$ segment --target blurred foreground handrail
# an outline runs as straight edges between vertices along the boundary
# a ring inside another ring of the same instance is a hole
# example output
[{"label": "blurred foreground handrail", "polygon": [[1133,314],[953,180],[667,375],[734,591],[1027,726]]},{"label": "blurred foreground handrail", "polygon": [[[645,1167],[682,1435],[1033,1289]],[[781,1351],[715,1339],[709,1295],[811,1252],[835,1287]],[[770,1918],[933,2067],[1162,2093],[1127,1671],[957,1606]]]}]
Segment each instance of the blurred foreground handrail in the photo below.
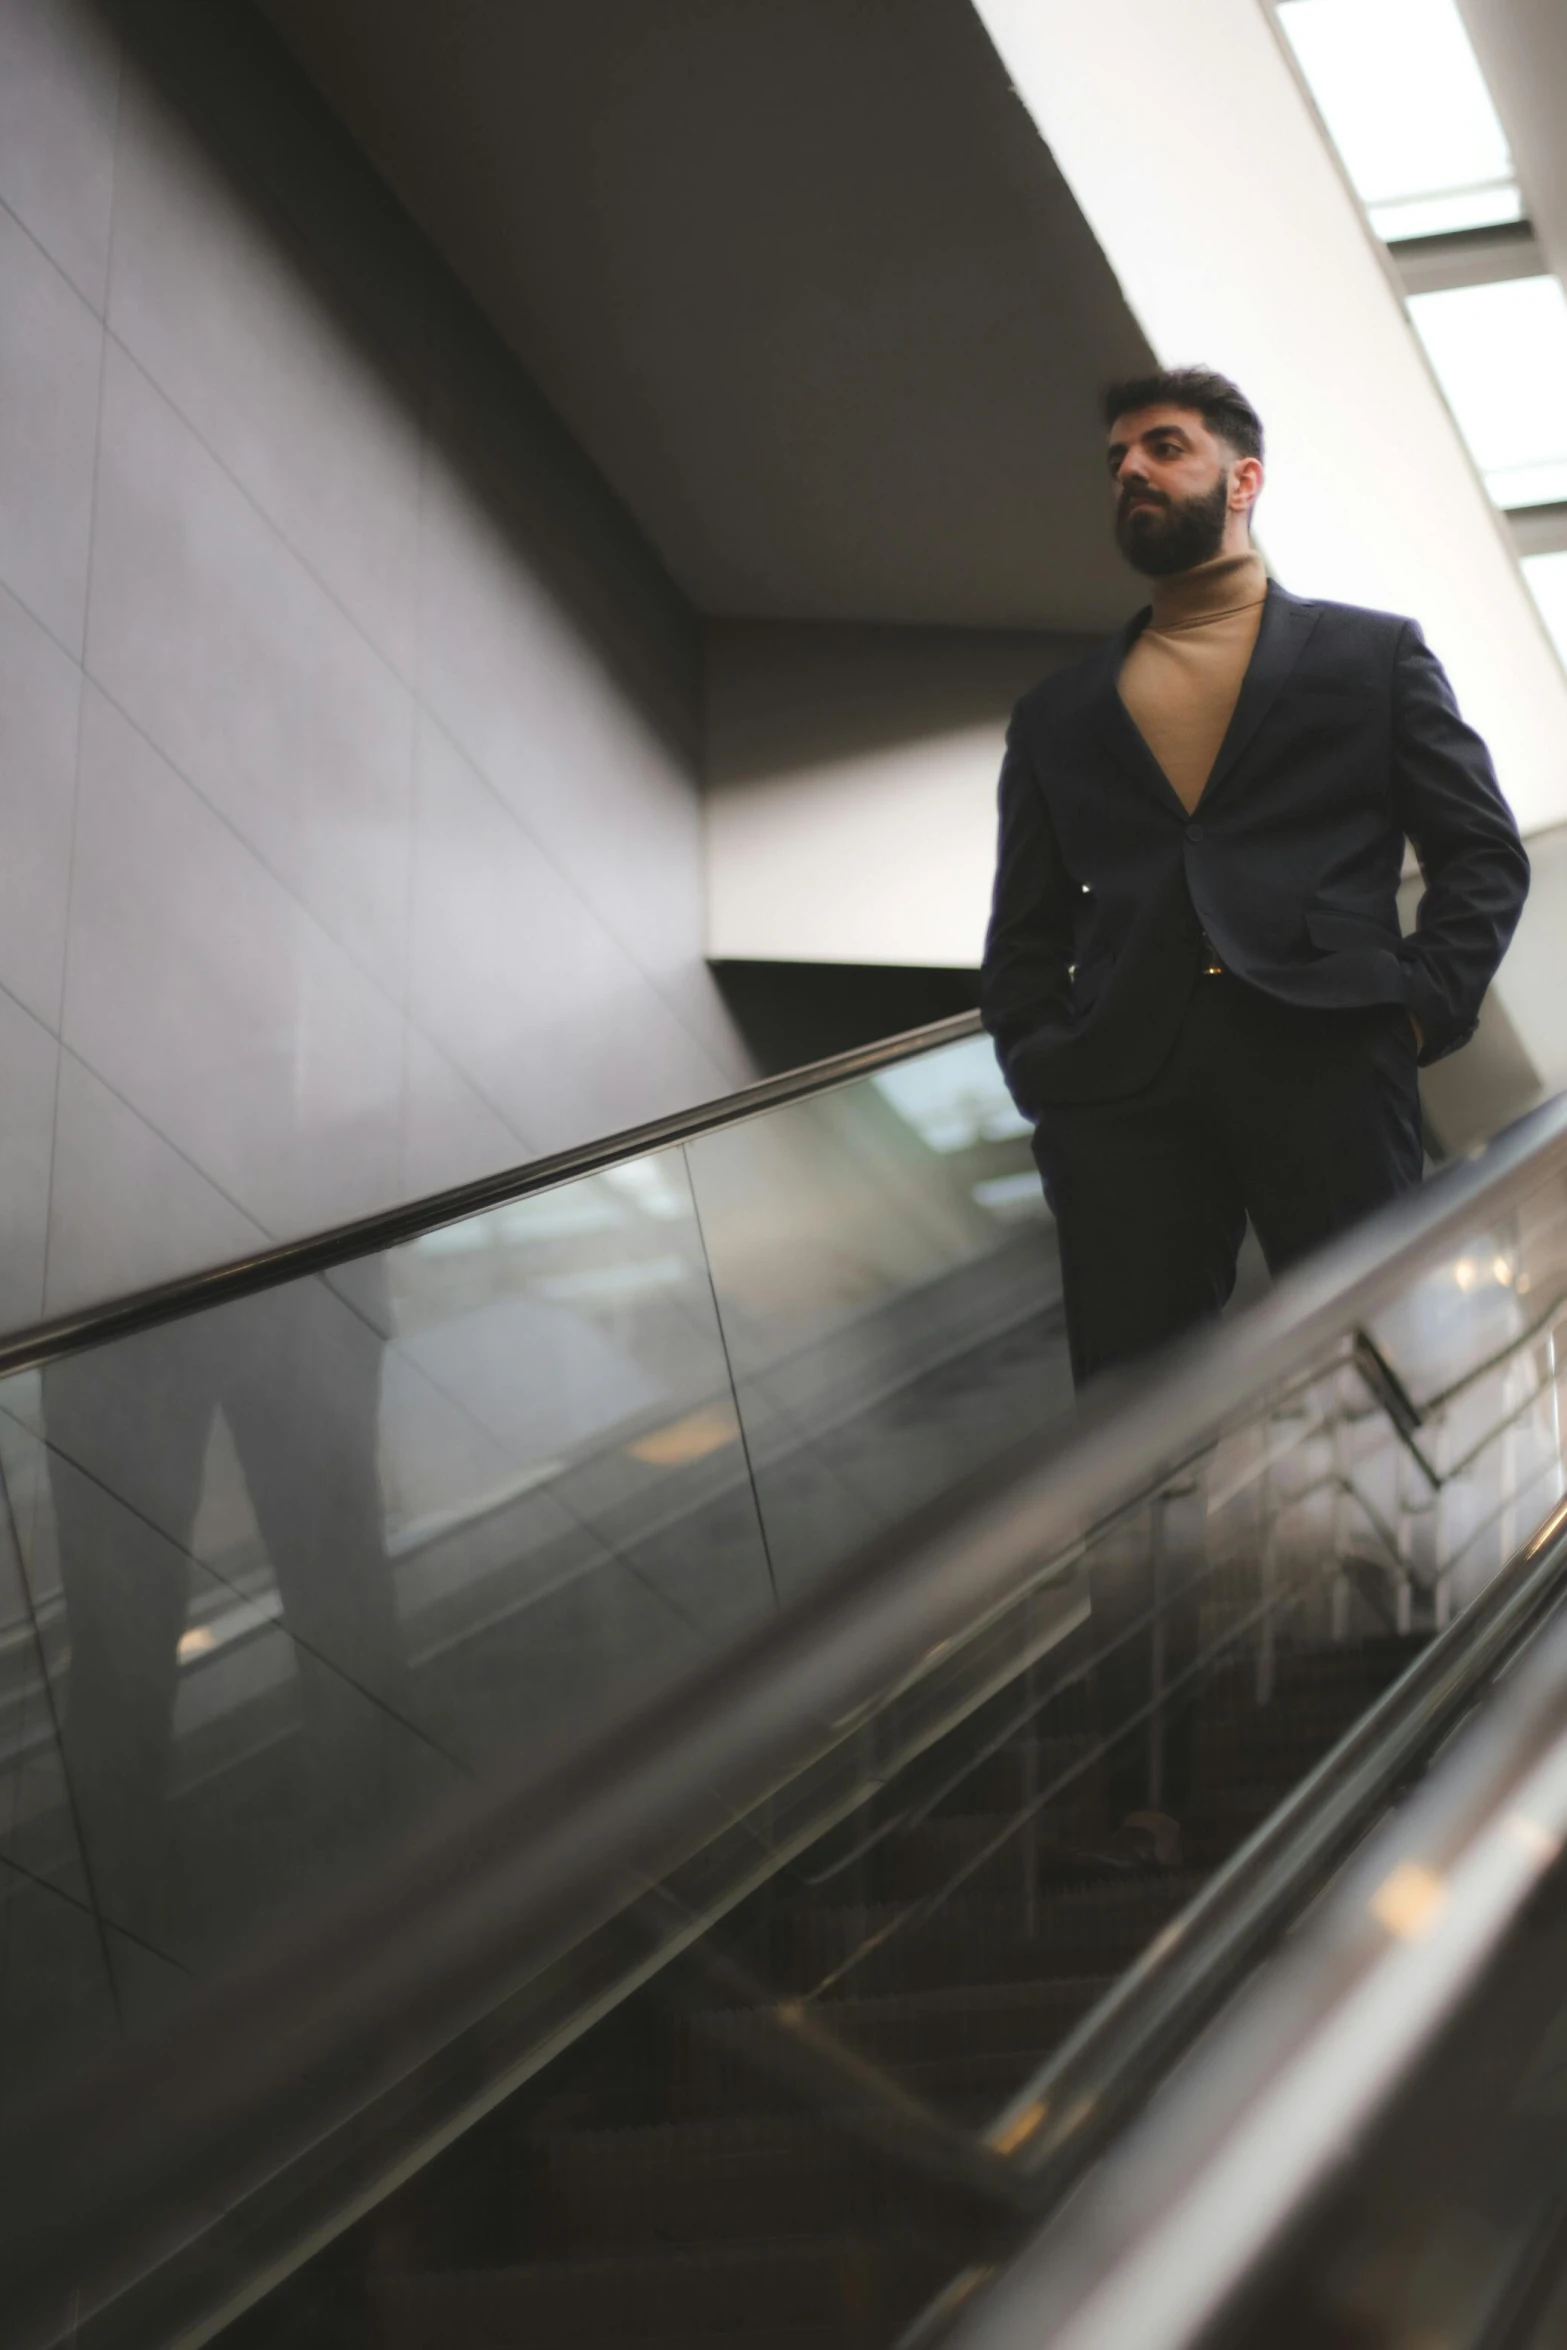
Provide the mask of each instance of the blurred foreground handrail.
[{"label": "blurred foreground handrail", "polygon": [[[1069,2202],[1009,2267],[950,2338],[954,2350],[1192,2350],[1225,2323],[1261,2264],[1300,2222],[1456,2015],[1567,1843],[1567,1621],[1557,1616],[1507,1677],[1504,1699],[1488,1705],[1440,1758],[1426,1783],[1373,1837],[1285,1948],[1242,1994]],[[1567,1503],[1560,1504],[1529,1546],[1537,1561],[1567,1551]]]},{"label": "blurred foreground handrail", "polygon": [[0,1378],[307,1276],[322,1273],[420,1238],[426,1233],[785,1106],[826,1093],[922,1054],[982,1033],[978,1012],[955,1015],[752,1084],[723,1097],[352,1221],[115,1299],[38,1322],[0,1337]]},{"label": "blurred foreground handrail", "polygon": [[1159,1936],[999,2111],[984,2136],[1031,2181],[1036,2210],[1052,2207],[1123,2123],[1301,1909],[1303,1893],[1322,1885],[1393,1796],[1560,1605],[1567,1590],[1567,1541],[1550,1537],[1562,1514],[1555,1507],[1518,1554],[1448,1623],[1207,1881],[1181,1911],[1177,1927]]},{"label": "blurred foreground handrail", "polygon": [[0,2260],[15,2343],[36,2341],[63,2284],[135,2275],[355,2114],[777,1788],[1038,1578],[1043,1566],[1134,1495],[1145,1492],[1310,1359],[1324,1358],[1476,1226],[1567,1168],[1567,1100],[1556,1100],[1346,1236],[1235,1320],[1107,1387],[1057,1443],[1020,1446],[691,1675],[549,1769],[476,1786],[375,1876],[183,2003],[166,2026],[40,2102],[1,2144]]}]

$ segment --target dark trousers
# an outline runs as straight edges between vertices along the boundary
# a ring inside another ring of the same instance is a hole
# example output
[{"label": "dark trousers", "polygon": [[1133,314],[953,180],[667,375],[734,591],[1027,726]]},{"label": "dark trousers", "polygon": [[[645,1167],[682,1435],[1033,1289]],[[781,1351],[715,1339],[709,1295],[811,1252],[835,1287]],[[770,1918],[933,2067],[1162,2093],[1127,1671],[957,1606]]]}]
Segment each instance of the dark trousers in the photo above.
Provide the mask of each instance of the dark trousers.
[{"label": "dark trousers", "polygon": [[[1058,1228],[1068,1340],[1078,1386],[1217,1316],[1230,1295],[1248,1216],[1274,1274],[1420,1180],[1423,1162],[1414,1032],[1401,1006],[1330,1012],[1279,1004],[1227,974],[1199,978],[1171,1053],[1152,1083],[1118,1100],[1053,1107],[1038,1125],[1034,1149]],[[1107,1736],[1151,1704],[1156,1669],[1163,1687],[1180,1678],[1195,1656],[1201,1558],[1188,1504],[1175,1515],[1187,1531],[1175,1541],[1153,1521],[1121,1537],[1090,1576],[1102,1727]],[[1120,1738],[1110,1752],[1110,1797],[1115,1814],[1145,1806],[1156,1791],[1165,1810],[1178,1811],[1189,1796],[1195,1745],[1193,1708],[1172,1706],[1158,1753],[1144,1734]],[[1160,1628],[1151,1630],[1157,1588]]]}]

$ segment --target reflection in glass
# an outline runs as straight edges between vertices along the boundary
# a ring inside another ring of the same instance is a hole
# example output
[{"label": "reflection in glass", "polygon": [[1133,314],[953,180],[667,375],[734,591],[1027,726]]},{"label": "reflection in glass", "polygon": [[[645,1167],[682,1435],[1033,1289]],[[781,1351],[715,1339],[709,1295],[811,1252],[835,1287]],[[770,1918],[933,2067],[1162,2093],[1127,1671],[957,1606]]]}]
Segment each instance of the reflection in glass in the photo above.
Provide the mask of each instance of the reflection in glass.
[{"label": "reflection in glass", "polygon": [[[1567,1197],[1559,1181],[1451,1250],[1384,1313],[1253,1395],[1176,1473],[1024,1571],[1015,1592],[839,1726],[834,1743],[558,1963],[544,1955],[528,1989],[535,2046],[610,2008],[609,2017],[391,2202],[333,2272],[355,2281],[368,2339],[412,2310],[442,2340],[484,2323],[505,2339],[554,2338],[565,2311],[598,2339],[692,2340],[787,2293],[791,2325],[893,2348],[944,2288],[969,2285],[1037,2223],[1026,2187],[1094,2154],[1093,2131],[1148,2091],[1146,2040],[1132,2062],[1102,2003],[1139,1959],[1203,1951],[1179,1924],[1190,1901],[1547,1517],[1565,1491],[1558,1337],[1567,1298]],[[897,1406],[890,1426],[867,1412],[841,1457],[822,1423],[809,1442],[846,1488],[867,1459],[890,1492],[907,1463],[895,1439],[923,1410],[920,1334],[956,1351],[973,1393],[994,1400],[993,1345],[971,1291],[1008,1235],[980,1237],[955,1118],[923,1096],[889,1125],[886,1094],[846,1088],[825,1116],[766,1120],[692,1156],[752,1447],[810,1395],[787,1385],[793,1350],[830,1378],[851,1430],[873,1376]],[[1142,1867],[1105,1861],[1106,1835],[1133,1804],[1176,1815],[1180,1846]],[[758,1473],[774,1542],[807,1445],[797,1422]],[[283,2342],[306,2301],[284,2296],[246,2350]],[[875,1343],[883,1315],[910,1336],[906,1350]],[[780,1260],[765,1245],[776,1214],[792,1238]],[[1452,1725],[1427,1722],[1427,1753]]]},{"label": "reflection in glass", "polygon": [[423,1718],[465,1760],[587,1729],[602,1708],[773,1605],[773,1591],[738,1427],[701,1234],[680,1151],[641,1158],[428,1235],[387,1259],[391,1320],[380,1457],[403,1622],[420,1671]]},{"label": "reflection in glass", "polygon": [[[16,1565],[5,1588],[4,1860],[95,1930],[99,1988],[124,2008],[220,1961],[369,1857],[446,1790],[502,1756],[554,1757],[825,1573],[860,1542],[1071,1410],[1052,1222],[985,1046],[932,1054],[913,1080],[888,1071],[448,1227],[375,1259],[64,1361],[0,1388],[0,1446]],[[1567,1204],[1556,1182],[1446,1253],[1363,1333],[1347,1333],[1211,1431],[1181,1471],[1020,1570],[1019,1587],[826,1741],[789,1782],[723,1829],[637,1907],[522,1979],[501,2023],[508,2066],[649,1986],[560,2093],[540,2075],[545,2137],[731,2120],[803,2144],[806,2176],[851,2175],[866,2138],[839,2130],[835,2100],[866,2097],[968,2145],[1022,2145],[1078,2108],[1040,2086],[1073,2026],[1413,1656],[1511,1559],[1563,1491],[1558,1336],[1567,1301]],[[1182,1849],[1120,1880],[1099,1868],[1107,1832],[1130,1806],[1178,1815]],[[464,2044],[431,2099],[476,2095],[485,2052]],[[100,2028],[87,1989],[64,1992],[53,2047]],[[890,2310],[919,2282],[884,2243]],[[896,2162],[865,2208],[905,2209]],[[640,2149],[678,2202],[681,2173]]]},{"label": "reflection in glass", "polygon": [[[41,1379],[35,1441],[48,1453],[22,1557],[36,1594],[63,1607],[64,1760],[92,1887],[105,1915],[155,1948],[185,1955],[227,1938],[260,1882],[283,1883],[373,1848],[400,1824],[421,1777],[385,1548],[375,1461],[381,1334],[326,1284],[306,1280],[50,1364]],[[175,1814],[195,1830],[204,1863],[190,1883],[191,1839],[169,1834]],[[241,1779],[248,1809],[233,1809]]]},{"label": "reflection in glass", "polygon": [[1028,1434],[1045,1432],[1071,1409],[1053,1232],[1023,1125],[1005,1094],[988,1041],[978,1037],[691,1143],[687,1153],[764,1526],[782,1593],[826,1571],[855,1545]]},{"label": "reflection in glass", "polygon": [[[676,1151],[432,1232],[408,1247],[67,1358],[0,1390],[0,1438],[17,1553],[4,1608],[12,1747],[0,1793],[0,1823],[25,1823],[62,1883],[146,1951],[202,1968],[393,1839],[420,1808],[493,1756],[574,1736],[774,1601],[682,1156]],[[43,1628],[49,1679],[25,1671],[33,1612]],[[39,1728],[62,1722],[64,1755]]]}]

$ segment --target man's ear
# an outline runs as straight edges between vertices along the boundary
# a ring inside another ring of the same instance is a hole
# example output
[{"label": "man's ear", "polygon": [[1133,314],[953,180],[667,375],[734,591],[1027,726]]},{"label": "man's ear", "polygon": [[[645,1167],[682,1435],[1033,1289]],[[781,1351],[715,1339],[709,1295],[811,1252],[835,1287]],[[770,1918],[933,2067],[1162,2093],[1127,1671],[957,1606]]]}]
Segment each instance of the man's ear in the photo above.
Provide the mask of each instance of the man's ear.
[{"label": "man's ear", "polygon": [[1230,478],[1230,503],[1233,508],[1243,508],[1250,514],[1260,494],[1264,479],[1264,469],[1260,459],[1243,455],[1235,461]]}]

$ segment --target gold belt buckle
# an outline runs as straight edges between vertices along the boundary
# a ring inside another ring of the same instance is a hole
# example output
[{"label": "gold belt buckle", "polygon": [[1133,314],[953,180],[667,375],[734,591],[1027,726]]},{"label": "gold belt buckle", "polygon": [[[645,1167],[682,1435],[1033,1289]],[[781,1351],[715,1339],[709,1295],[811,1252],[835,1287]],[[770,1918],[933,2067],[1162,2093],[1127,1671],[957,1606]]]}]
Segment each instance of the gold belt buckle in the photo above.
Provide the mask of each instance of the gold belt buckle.
[{"label": "gold belt buckle", "polygon": [[1202,973],[1206,976],[1225,976],[1225,969],[1212,943],[1204,930],[1202,934],[1201,943],[1207,959],[1202,966]]}]

